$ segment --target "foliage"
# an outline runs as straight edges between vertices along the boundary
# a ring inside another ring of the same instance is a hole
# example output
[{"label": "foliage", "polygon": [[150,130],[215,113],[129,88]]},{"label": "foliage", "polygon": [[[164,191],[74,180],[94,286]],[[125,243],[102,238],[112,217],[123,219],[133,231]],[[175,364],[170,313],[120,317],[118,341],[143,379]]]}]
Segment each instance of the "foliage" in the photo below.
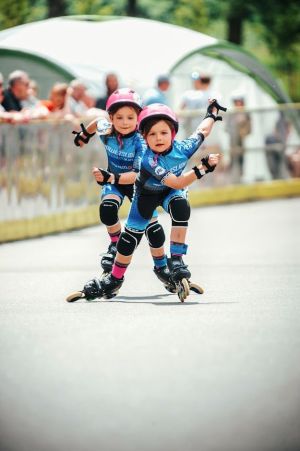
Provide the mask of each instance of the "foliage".
[{"label": "foliage", "polygon": [[[218,38],[226,38],[242,45],[251,50],[279,74],[297,80],[294,75],[299,73],[299,60],[300,11],[298,0],[247,0],[192,0],[131,0],[130,5],[134,7],[136,16],[172,23],[212,35]],[[25,23],[46,18],[50,16],[70,14],[75,15],[125,15],[128,10],[130,0],[0,0],[0,30]],[[257,37],[257,43],[254,44],[250,34],[245,33],[250,24]],[[293,90],[297,83],[287,79],[288,87]],[[299,98],[300,94],[295,96]]]},{"label": "foliage", "polygon": [[30,13],[30,0],[0,0],[0,25],[1,29],[7,28],[22,24],[22,23],[26,22],[28,17]]}]

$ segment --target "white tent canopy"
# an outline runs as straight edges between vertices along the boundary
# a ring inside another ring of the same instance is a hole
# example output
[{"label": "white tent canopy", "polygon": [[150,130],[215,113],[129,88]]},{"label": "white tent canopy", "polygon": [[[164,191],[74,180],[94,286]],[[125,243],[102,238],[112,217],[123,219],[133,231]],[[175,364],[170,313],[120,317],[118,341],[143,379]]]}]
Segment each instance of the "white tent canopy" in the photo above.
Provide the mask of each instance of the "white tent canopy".
[{"label": "white tent canopy", "polygon": [[117,18],[110,20],[94,22],[69,18],[56,18],[24,25],[0,32],[0,48],[28,52],[52,62],[63,68],[76,76],[101,85],[101,74],[111,71],[117,72],[124,84],[145,88],[153,85],[158,74],[167,73],[183,57],[191,51],[218,42],[214,38],[184,28],[145,19],[129,18]]},{"label": "white tent canopy", "polygon": [[[28,71],[30,75],[38,81],[44,96],[55,81],[67,81],[73,78],[82,78],[96,95],[103,93],[105,74],[110,71],[116,72],[124,86],[131,86],[141,93],[147,88],[153,86],[158,75],[181,73],[186,79],[181,88],[190,83],[189,74],[182,71],[191,69],[190,61],[201,54],[201,58],[196,64],[206,68],[209,61],[214,59],[215,65],[210,65],[214,71],[218,69],[218,61],[223,60],[222,71],[229,66],[228,76],[224,73],[224,84],[232,76],[233,70],[237,74],[245,73],[241,87],[245,89],[245,79],[253,78],[262,85],[264,90],[280,101],[288,101],[287,97],[263,66],[240,48],[201,33],[173,25],[146,19],[125,17],[71,16],[31,23],[5,30],[0,32],[0,54],[1,70],[6,77],[11,70],[23,68]],[[177,91],[172,90],[172,97],[176,99],[180,90],[180,84]],[[235,88],[239,87],[238,77],[235,77]],[[223,92],[229,91],[225,86],[221,86]]]}]

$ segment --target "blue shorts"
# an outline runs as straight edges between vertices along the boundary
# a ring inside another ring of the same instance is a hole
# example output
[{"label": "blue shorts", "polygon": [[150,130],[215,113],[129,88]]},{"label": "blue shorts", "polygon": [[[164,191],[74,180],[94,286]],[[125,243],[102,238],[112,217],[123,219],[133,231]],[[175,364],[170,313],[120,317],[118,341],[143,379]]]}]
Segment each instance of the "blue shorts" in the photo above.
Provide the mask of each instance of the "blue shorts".
[{"label": "blue shorts", "polygon": [[126,227],[130,229],[141,231],[145,230],[150,221],[152,217],[157,217],[157,213],[156,208],[160,205],[168,213],[169,203],[174,197],[178,197],[187,198],[187,190],[179,190],[171,189],[166,193],[158,193],[160,194],[153,193],[149,193],[145,194],[144,192],[136,191],[133,198],[132,203],[128,217],[126,223]]},{"label": "blue shorts", "polygon": [[[106,196],[111,194],[116,195],[121,199],[121,201],[120,205],[122,205],[125,195],[132,203],[134,196],[134,185],[117,185],[107,184],[103,186],[101,195],[101,199]],[[152,216],[153,218],[157,218],[159,213],[155,210],[154,209]]]},{"label": "blue shorts", "polygon": [[133,184],[129,185],[123,185],[107,184],[102,186],[101,199],[106,196],[109,195],[117,195],[121,200],[121,204],[123,203],[124,197],[127,197],[130,201],[131,202],[133,197],[134,191],[134,186]]}]

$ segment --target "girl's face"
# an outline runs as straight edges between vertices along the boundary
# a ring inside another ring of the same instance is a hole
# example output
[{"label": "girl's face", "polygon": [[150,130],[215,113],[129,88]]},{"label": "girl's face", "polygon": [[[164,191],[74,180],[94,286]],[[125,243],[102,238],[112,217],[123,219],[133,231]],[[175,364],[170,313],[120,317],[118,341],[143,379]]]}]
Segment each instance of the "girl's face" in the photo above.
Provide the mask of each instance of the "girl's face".
[{"label": "girl's face", "polygon": [[170,127],[163,119],[152,126],[146,137],[147,144],[154,152],[161,153],[169,149],[172,143],[172,133]]},{"label": "girl's face", "polygon": [[129,106],[125,106],[120,108],[111,116],[112,123],[116,131],[124,135],[126,135],[136,130],[137,124],[137,119],[138,117],[136,112],[135,109]]}]

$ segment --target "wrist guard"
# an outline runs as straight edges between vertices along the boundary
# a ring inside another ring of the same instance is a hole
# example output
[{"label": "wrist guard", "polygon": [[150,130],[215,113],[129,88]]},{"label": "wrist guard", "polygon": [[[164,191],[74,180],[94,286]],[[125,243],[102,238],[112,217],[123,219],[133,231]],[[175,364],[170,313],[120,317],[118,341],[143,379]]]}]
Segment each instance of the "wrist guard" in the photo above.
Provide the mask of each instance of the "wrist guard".
[{"label": "wrist guard", "polygon": [[[120,174],[114,174],[104,169],[100,168],[98,168],[101,173],[103,176],[103,180],[104,181],[100,182],[97,181],[98,184],[102,186],[109,183],[114,184],[119,184]],[[113,175],[114,175],[114,181],[112,182],[108,182],[109,178]]]},{"label": "wrist guard", "polygon": [[101,173],[103,177],[103,181],[101,182],[97,181],[98,184],[102,186],[107,184],[110,177],[111,177],[112,173],[104,169],[100,168],[98,168]]},{"label": "wrist guard", "polygon": [[195,173],[197,177],[197,179],[201,179],[204,175],[205,174],[205,170],[203,170],[205,169],[201,170],[196,166],[195,166],[192,168]]},{"label": "wrist guard", "polygon": [[[214,121],[222,121],[222,117],[218,115],[219,111],[220,110],[226,112],[227,110],[228,109],[219,105],[216,99],[213,99],[213,102],[208,106],[205,118],[204,119],[209,118],[207,117],[214,119]],[[217,115],[213,114],[212,111],[215,107],[217,110]]]},{"label": "wrist guard", "polygon": [[[91,137],[95,135],[95,133],[89,133],[86,129],[83,123],[80,124],[81,130],[80,132],[74,131],[72,131],[72,134],[75,134],[74,143],[77,147],[81,147],[80,146],[79,142],[81,141],[86,144],[88,143]],[[84,135],[83,137],[81,134],[82,132]]]},{"label": "wrist guard", "polygon": [[216,167],[216,165],[212,166],[210,165],[208,161],[209,159],[209,155],[201,159],[201,163],[207,168],[205,172],[207,173],[212,172],[213,172]]}]

